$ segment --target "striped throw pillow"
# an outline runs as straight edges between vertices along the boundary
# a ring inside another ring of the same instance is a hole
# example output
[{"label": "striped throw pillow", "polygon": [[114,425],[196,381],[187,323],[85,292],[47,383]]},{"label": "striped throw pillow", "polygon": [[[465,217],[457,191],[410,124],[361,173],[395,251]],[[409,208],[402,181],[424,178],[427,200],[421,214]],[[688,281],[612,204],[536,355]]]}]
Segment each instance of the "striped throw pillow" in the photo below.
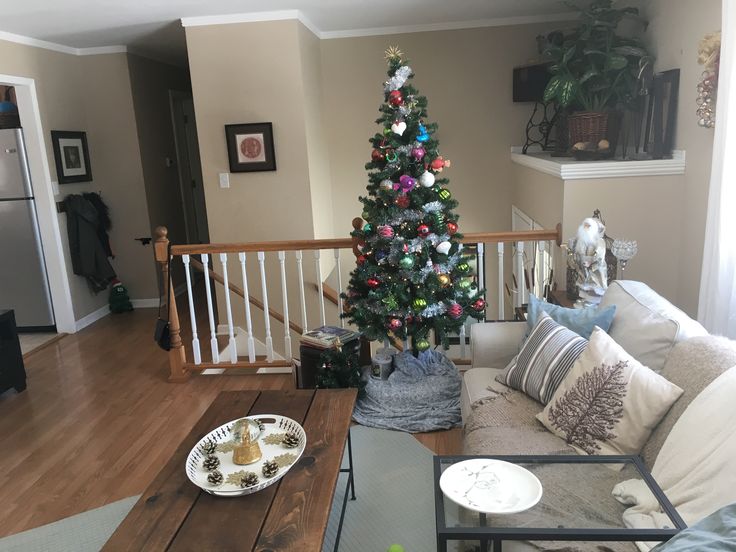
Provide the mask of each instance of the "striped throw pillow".
[{"label": "striped throw pillow", "polygon": [[518,355],[497,377],[497,381],[510,387],[521,391],[543,404],[547,404],[562,381],[577,359],[587,346],[588,341],[572,331],[554,321],[548,314],[542,313]]}]

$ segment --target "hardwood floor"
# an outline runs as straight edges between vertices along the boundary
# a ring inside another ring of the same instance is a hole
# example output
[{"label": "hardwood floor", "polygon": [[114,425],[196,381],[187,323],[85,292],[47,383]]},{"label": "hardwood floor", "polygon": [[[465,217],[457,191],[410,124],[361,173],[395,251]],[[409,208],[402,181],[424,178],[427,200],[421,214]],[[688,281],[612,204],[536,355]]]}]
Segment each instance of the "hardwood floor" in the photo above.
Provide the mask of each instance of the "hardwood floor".
[{"label": "hardwood floor", "polygon": [[[0,467],[0,536],[6,536],[141,493],[220,391],[240,389],[283,389],[293,387],[291,375],[224,376],[198,376],[182,384],[167,383],[167,356],[151,340],[156,309],[143,309],[128,313],[108,316],[77,334],[67,336],[27,357],[28,390],[20,394],[10,391],[0,396],[0,440],[3,452]],[[461,430],[455,430],[417,435],[418,440],[437,454],[456,454],[460,452]]]}]

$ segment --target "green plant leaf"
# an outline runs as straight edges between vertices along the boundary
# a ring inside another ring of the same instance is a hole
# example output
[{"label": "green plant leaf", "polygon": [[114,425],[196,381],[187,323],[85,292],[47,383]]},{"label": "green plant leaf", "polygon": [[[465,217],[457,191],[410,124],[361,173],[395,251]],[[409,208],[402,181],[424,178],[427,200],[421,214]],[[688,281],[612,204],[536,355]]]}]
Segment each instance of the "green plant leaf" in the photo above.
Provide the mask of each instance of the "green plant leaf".
[{"label": "green plant leaf", "polygon": [[597,76],[599,74],[598,70],[594,67],[588,69],[579,80],[579,84],[583,84],[593,77]]},{"label": "green plant leaf", "polygon": [[624,68],[628,65],[628,61],[626,57],[621,55],[613,54],[608,57],[606,65],[608,70],[620,70]]},{"label": "green plant leaf", "polygon": [[596,55],[607,56],[606,52],[597,49],[591,48],[586,48],[582,51],[584,55]]},{"label": "green plant leaf", "polygon": [[642,48],[633,46],[623,45],[613,48],[613,52],[624,56],[628,56],[645,57],[649,54]]},{"label": "green plant leaf", "polygon": [[543,99],[545,102],[549,102],[557,97],[562,82],[562,78],[559,74],[552,77],[548,83],[546,87],[544,92]]},{"label": "green plant leaf", "polygon": [[558,93],[559,103],[563,106],[568,106],[572,101],[574,99],[577,87],[577,84],[574,78],[570,78],[561,83],[559,94]]},{"label": "green plant leaf", "polygon": [[562,60],[562,64],[567,64],[574,55],[576,51],[576,46],[574,45],[567,49],[567,50],[564,54]]}]

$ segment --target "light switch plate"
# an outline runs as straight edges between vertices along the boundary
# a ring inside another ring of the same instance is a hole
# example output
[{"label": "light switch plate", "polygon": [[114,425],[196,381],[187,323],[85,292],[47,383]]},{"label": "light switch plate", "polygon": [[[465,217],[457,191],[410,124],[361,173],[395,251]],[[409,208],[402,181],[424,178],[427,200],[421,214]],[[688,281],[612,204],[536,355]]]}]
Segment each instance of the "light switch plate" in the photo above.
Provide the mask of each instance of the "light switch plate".
[{"label": "light switch plate", "polygon": [[230,173],[219,173],[219,182],[220,188],[225,189],[230,187],[229,174]]}]

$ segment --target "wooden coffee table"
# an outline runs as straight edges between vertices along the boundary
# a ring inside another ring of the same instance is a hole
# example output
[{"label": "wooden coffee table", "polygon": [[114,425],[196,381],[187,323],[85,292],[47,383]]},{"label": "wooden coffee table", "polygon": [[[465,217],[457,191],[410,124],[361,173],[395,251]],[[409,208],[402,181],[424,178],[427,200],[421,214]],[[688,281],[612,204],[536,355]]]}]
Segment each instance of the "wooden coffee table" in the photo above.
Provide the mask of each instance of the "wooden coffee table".
[{"label": "wooden coffee table", "polygon": [[[232,391],[220,393],[168,461],[106,544],[103,550],[117,552],[125,550],[145,551],[320,551],[326,530],[338,477],[342,470],[348,473],[348,484],[354,500],[354,491],[349,431],[356,394],[355,389],[333,390]],[[306,448],[299,462],[278,482],[257,493],[238,497],[218,497],[204,492],[190,482],[185,472],[185,461],[191,448],[212,429],[228,421],[247,415],[277,414],[289,417],[301,423],[307,434]],[[345,442],[349,447],[350,468],[341,470]],[[338,543],[346,501],[344,501],[335,549]]]}]

